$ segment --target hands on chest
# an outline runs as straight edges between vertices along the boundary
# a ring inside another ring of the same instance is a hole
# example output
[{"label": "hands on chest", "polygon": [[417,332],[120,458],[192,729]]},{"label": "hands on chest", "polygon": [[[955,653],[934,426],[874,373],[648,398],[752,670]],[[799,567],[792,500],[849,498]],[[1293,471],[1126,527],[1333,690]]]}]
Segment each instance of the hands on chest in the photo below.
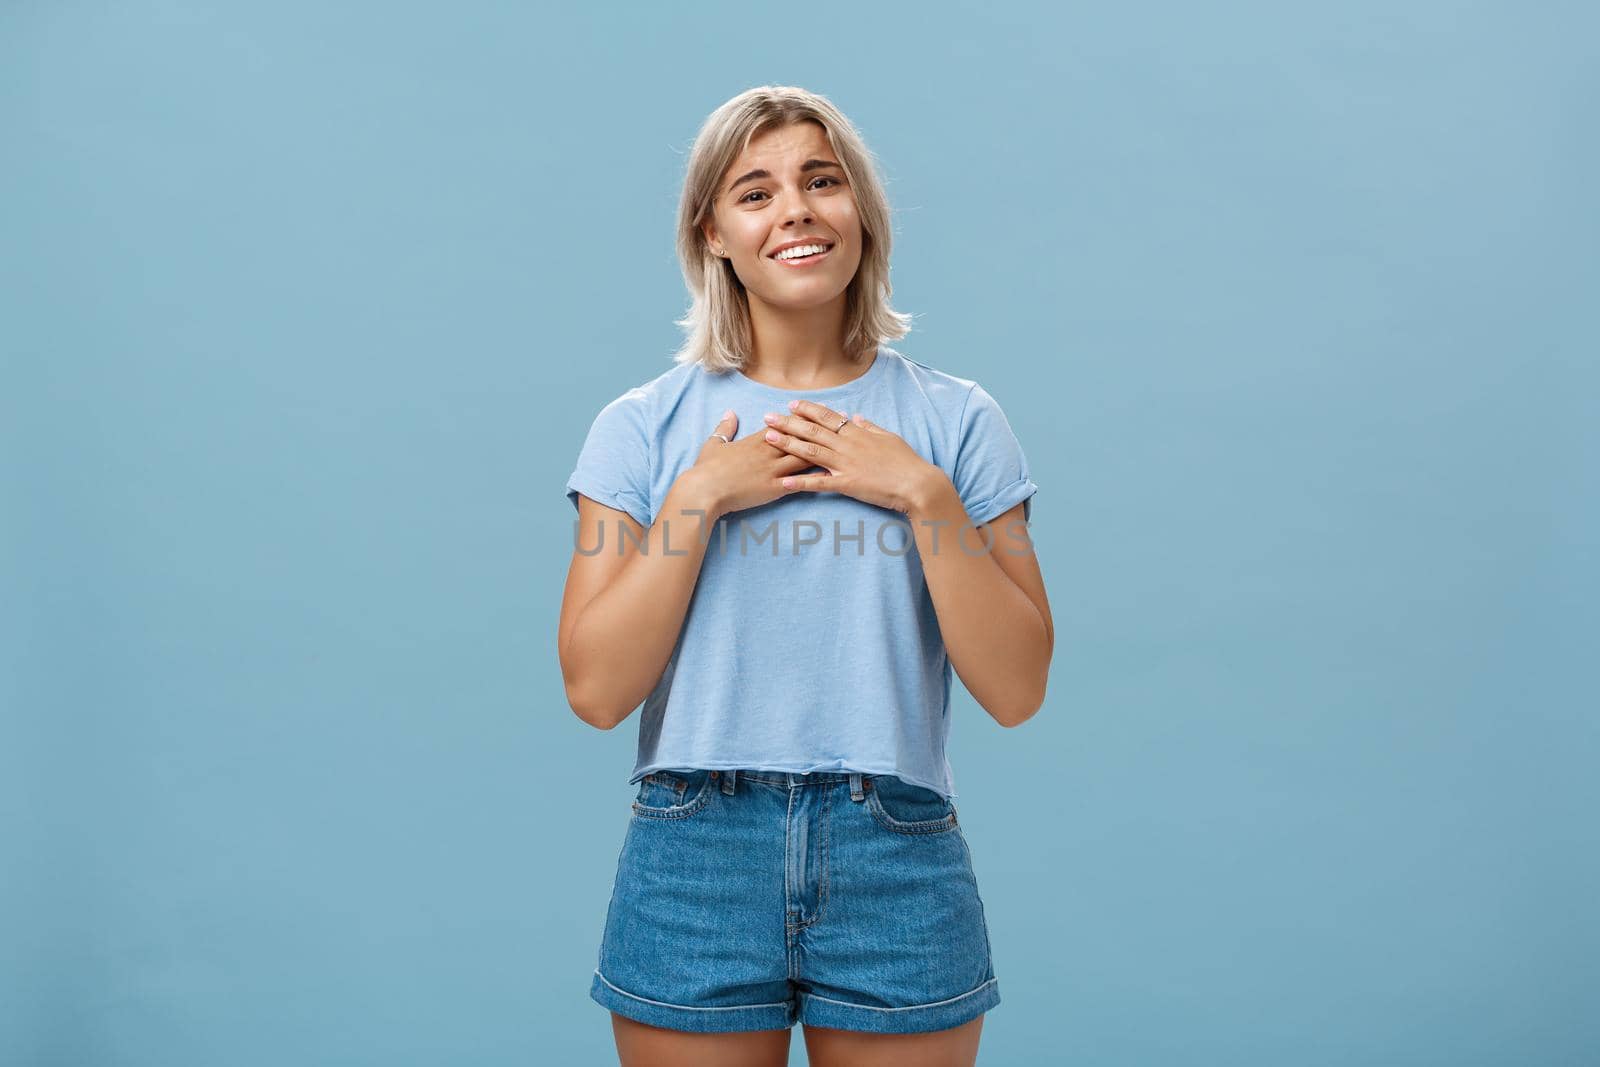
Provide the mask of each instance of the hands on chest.
[{"label": "hands on chest", "polygon": [[[693,466],[682,476],[696,479],[715,507],[712,519],[796,493],[821,491],[842,493],[870,504],[906,513],[934,479],[944,479],[944,473],[917,453],[904,439],[857,414],[853,417],[809,400],[794,400],[786,413],[769,413],[763,432],[737,437],[738,416],[730,411],[707,438]],[[800,474],[813,467],[821,467],[828,473]]]}]

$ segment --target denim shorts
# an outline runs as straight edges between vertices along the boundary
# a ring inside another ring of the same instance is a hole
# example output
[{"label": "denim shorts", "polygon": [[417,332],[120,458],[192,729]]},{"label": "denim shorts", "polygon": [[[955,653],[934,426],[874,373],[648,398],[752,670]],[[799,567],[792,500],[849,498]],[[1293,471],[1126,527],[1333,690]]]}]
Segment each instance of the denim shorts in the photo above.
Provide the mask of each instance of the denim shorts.
[{"label": "denim shorts", "polygon": [[836,1029],[890,1033],[936,1031],[965,1023],[1000,1003],[983,906],[953,801],[887,774],[676,770],[651,772],[641,780],[622,846],[590,997],[604,1007],[645,1024],[682,1031],[717,1032],[785,1029],[797,1022]]}]

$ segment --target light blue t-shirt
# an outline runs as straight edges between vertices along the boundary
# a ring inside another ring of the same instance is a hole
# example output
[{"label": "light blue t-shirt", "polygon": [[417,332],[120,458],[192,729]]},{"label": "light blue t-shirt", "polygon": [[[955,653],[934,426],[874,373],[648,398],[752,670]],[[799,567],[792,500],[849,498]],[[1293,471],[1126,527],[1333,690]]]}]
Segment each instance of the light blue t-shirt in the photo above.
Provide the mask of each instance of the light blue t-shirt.
[{"label": "light blue t-shirt", "polygon": [[[713,528],[676,647],[660,680],[643,705],[632,784],[654,770],[745,769],[887,773],[950,797],[956,795],[947,750],[952,672],[907,515],[835,492],[801,491],[722,517]],[[789,414],[789,399],[810,399],[848,415],[858,413],[904,439],[913,450],[948,473],[972,522],[988,522],[1022,501],[1028,520],[1036,488],[1022,449],[996,400],[976,382],[942,373],[881,344],[870,367],[854,380],[828,389],[788,390],[755,382],[739,371],[714,373],[697,364],[679,365],[608,403],[594,419],[566,488],[574,510],[580,494],[629,514],[649,531],[674,480],[691,466],[727,408],[739,415],[735,440],[766,432],[763,413]],[[1022,533],[992,527],[994,552],[1019,549]],[[671,525],[668,548],[680,553],[698,531]],[[617,553],[618,524],[605,523],[602,552]],[[951,527],[942,527],[937,551],[962,551]],[[659,530],[646,544],[650,553],[664,550]],[[978,534],[967,532],[968,552],[979,552]]]}]

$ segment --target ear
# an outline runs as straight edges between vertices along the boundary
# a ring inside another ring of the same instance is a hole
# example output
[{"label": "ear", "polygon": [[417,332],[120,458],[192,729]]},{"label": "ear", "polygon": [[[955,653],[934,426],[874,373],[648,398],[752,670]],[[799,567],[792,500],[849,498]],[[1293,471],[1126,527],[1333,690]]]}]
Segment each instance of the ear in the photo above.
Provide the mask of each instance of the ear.
[{"label": "ear", "polygon": [[714,221],[709,219],[702,223],[702,232],[707,245],[708,249],[713,249],[722,243],[718,240]]}]

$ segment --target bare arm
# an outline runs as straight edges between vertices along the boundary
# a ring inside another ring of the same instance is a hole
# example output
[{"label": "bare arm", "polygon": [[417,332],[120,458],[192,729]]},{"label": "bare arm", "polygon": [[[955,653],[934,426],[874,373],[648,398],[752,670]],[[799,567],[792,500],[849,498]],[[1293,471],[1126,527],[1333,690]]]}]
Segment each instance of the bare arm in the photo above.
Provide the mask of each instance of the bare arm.
[{"label": "bare arm", "polygon": [[1003,726],[1013,727],[1033,716],[1043,704],[1053,646],[1053,627],[1042,579],[1024,521],[1025,504],[1020,502],[988,524],[973,526],[950,475],[915,452],[904,439],[858,414],[841,422],[842,413],[810,401],[791,402],[792,415],[773,420],[775,443],[786,452],[827,468],[827,475],[796,475],[791,491],[839,491],[871,504],[905,513],[910,522],[951,666],[986,711]]},{"label": "bare arm", "polygon": [[952,667],[973,696],[1001,726],[1014,727],[1029,719],[1043,704],[1053,647],[1053,624],[1038,562],[1027,534],[1021,502],[989,523],[973,527],[951,481],[937,470],[914,496],[907,516],[913,527],[924,571]]},{"label": "bare arm", "polygon": [[[631,516],[579,494],[579,531],[565,589],[558,632],[558,649],[568,702],[581,720],[608,731],[620,723],[646,698],[661,679],[679,636],[701,569],[713,524],[725,514],[757,506],[784,494],[778,479],[810,465],[808,461],[781,451],[754,434],[732,441],[739,421],[730,410],[714,429],[728,441],[709,435],[694,465],[676,477],[648,534]],[[593,551],[600,543],[602,522],[606,539],[600,552]]]},{"label": "bare arm", "polygon": [[580,719],[600,729],[613,729],[647,697],[661,677],[677,641],[706,552],[706,532],[717,517],[715,501],[692,472],[686,472],[675,482],[649,532],[629,515],[580,495],[578,541],[570,564],[558,633],[559,654],[568,702]]}]

